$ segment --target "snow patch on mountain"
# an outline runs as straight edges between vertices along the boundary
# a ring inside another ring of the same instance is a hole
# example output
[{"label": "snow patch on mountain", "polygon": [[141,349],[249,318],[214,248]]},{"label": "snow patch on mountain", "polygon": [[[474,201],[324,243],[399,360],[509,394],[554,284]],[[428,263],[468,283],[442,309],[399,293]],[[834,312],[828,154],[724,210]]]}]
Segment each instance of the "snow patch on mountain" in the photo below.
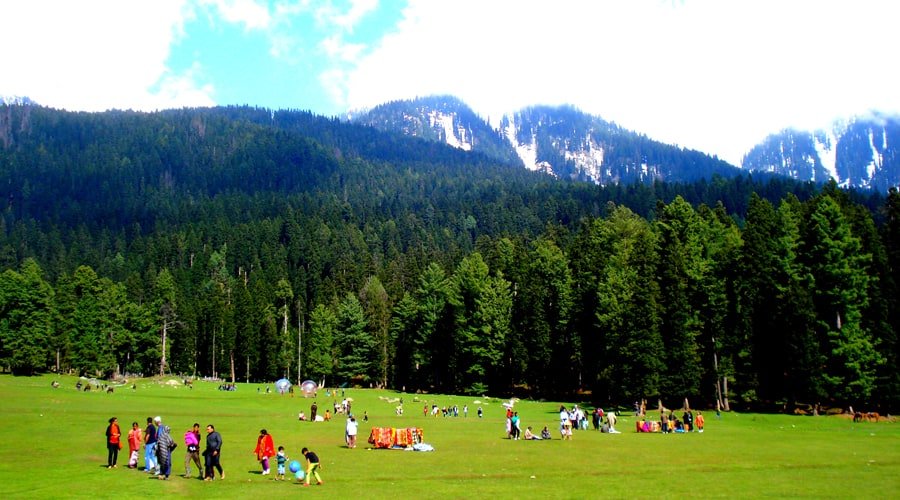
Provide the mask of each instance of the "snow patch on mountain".
[{"label": "snow patch on mountain", "polygon": [[566,160],[571,161],[577,166],[577,170],[581,172],[594,183],[600,184],[602,180],[602,169],[604,157],[604,151],[602,146],[593,141],[590,133],[588,133],[581,148],[573,150],[566,146],[564,151]]},{"label": "snow patch on mountain", "polygon": [[428,113],[431,128],[435,128],[439,127],[443,129],[445,141],[450,146],[467,151],[471,151],[473,146],[469,135],[464,127],[455,125],[455,115],[445,113],[435,110],[433,110]]},{"label": "snow patch on mountain", "polygon": [[887,144],[886,132],[882,127],[882,135],[880,139],[881,145],[881,150],[876,146],[875,141],[876,140],[874,131],[870,127],[869,132],[869,143],[872,153],[872,161],[868,164],[866,169],[867,173],[867,180],[871,180],[875,174],[875,172],[881,168],[883,164],[883,157],[881,151],[885,151]]},{"label": "snow patch on mountain", "polygon": [[825,132],[821,131],[814,135],[814,141],[815,149],[821,165],[831,178],[840,183],[840,179],[837,170],[836,156],[837,152],[837,138],[834,132]]},{"label": "snow patch on mountain", "polygon": [[506,137],[527,169],[533,171],[544,170],[547,166],[539,166],[537,160],[536,136],[532,132],[531,143],[519,143],[517,137],[517,127],[514,116],[509,117],[509,124],[504,131]]}]

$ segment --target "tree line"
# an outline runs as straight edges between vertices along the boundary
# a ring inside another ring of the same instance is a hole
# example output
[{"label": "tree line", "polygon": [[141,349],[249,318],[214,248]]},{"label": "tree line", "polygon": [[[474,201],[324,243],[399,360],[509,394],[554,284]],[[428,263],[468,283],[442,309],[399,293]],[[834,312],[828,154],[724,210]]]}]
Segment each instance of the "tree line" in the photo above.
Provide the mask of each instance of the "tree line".
[{"label": "tree line", "polygon": [[896,279],[900,199],[895,189],[886,197],[776,179],[720,178],[688,184],[651,183],[596,186],[552,180],[454,150],[297,113],[275,114],[249,109],[189,110],[158,114],[71,114],[31,108],[9,110],[0,122],[0,193],[7,202],[0,226],[0,365],[20,374],[57,370],[93,375],[174,373],[256,381],[288,377],[432,391],[556,396],[588,391],[596,402],[628,403],[641,397],[690,398],[742,405],[808,402],[898,405]]},{"label": "tree line", "polygon": [[[451,266],[432,260],[392,294],[378,274],[392,274],[390,264],[376,274],[359,273],[357,286],[335,291],[306,306],[297,296],[288,275],[274,280],[258,269],[235,267],[226,245],[198,250],[177,267],[148,270],[147,279],[112,280],[83,265],[51,282],[33,257],[0,275],[0,354],[5,365],[23,373],[55,368],[91,375],[176,373],[246,380],[272,380],[282,376],[430,391],[559,395],[589,389],[598,401],[621,402],[644,397],[687,397],[733,403],[814,401],[865,404],[891,401],[896,383],[897,346],[890,318],[896,315],[894,281],[889,270],[897,251],[884,245],[884,238],[896,238],[895,221],[879,234],[867,212],[836,191],[827,191],[803,203],[788,197],[776,205],[753,195],[743,229],[720,208],[693,207],[680,197],[661,205],[651,221],[622,206],[610,207],[608,216],[584,219],[574,230],[552,225],[535,239],[478,237],[474,249]],[[896,190],[891,192],[888,208],[893,222],[900,204]],[[280,231],[271,231],[273,241],[253,240],[285,250]],[[346,258],[359,258],[367,245],[346,248]]]}]

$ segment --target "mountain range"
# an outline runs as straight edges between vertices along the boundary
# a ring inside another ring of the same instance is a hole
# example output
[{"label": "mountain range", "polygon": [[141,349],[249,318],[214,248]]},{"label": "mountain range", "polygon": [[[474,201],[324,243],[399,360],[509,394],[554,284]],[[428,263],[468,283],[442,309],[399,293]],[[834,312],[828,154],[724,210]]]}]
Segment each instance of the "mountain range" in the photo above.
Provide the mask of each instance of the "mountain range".
[{"label": "mountain range", "polygon": [[843,187],[870,188],[883,191],[900,183],[900,122],[897,117],[875,114],[837,123],[829,130],[806,131],[787,129],[768,137],[745,155],[740,168],[707,154],[655,141],[640,133],[627,130],[601,118],[584,113],[571,106],[536,106],[505,114],[496,129],[460,100],[451,96],[432,96],[386,103],[350,117],[351,121],[384,130],[444,143],[468,151],[479,151],[490,157],[558,177],[604,184],[622,182],[662,180],[677,182],[687,182],[716,175],[730,177],[746,171],[767,173],[789,177],[797,180],[823,183],[833,179]]},{"label": "mountain range", "polygon": [[832,178],[842,187],[871,188],[882,192],[900,183],[900,119],[879,114],[873,114],[868,116],[855,118],[847,122],[836,122],[830,130],[805,131],[790,129],[771,135],[744,156],[743,167],[749,170],[770,172],[805,181],[825,182]]},{"label": "mountain range", "polygon": [[674,182],[688,182],[717,175],[732,177],[740,173],[739,169],[715,157],[653,140],[644,135],[624,129],[599,117],[589,115],[571,106],[534,106],[503,116],[498,129],[494,128],[457,98],[450,96],[432,96],[410,100],[389,102],[362,113],[351,116],[351,121],[384,130],[441,142],[464,150],[480,152],[501,162],[512,162],[533,171],[540,171],[559,178],[586,181],[604,185],[621,182],[664,180]]},{"label": "mountain range", "polygon": [[[769,136],[745,154],[739,167],[705,153],[656,141],[638,132],[628,130],[602,118],[585,113],[572,106],[533,106],[503,115],[495,128],[457,97],[443,95],[388,102],[365,111],[348,114],[346,121],[387,132],[448,145],[462,151],[477,152],[489,159],[558,177],[603,185],[660,180],[670,182],[688,182],[720,176],[728,178],[748,172],[782,176],[805,182],[825,183],[832,179],[842,187],[872,189],[883,192],[900,182],[900,117],[873,113],[834,123],[827,129],[811,130],[786,129]],[[0,105],[37,105],[27,97],[0,97]],[[318,128],[303,126],[306,131],[318,133]]]}]

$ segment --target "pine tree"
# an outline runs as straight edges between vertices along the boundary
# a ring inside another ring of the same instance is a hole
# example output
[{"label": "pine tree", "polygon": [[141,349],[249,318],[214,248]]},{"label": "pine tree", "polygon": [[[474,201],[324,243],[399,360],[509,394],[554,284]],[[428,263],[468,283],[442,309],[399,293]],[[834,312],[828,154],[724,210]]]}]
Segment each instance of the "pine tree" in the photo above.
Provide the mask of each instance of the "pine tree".
[{"label": "pine tree", "polygon": [[817,313],[819,342],[826,355],[826,363],[821,375],[825,391],[821,396],[829,396],[842,401],[865,401],[874,389],[876,367],[882,361],[873,344],[868,331],[863,328],[861,312],[867,304],[868,275],[867,270],[872,255],[862,253],[860,239],[854,236],[837,203],[829,196],[823,196],[817,200],[810,215],[807,230],[808,257],[815,284],[815,301]]},{"label": "pine tree", "polygon": [[660,292],[658,283],[652,278],[656,265],[657,251],[657,238],[649,224],[625,207],[616,207],[607,219],[595,223],[595,242],[606,256],[603,266],[597,270],[596,332],[599,355],[592,371],[598,375],[594,388],[599,401],[618,401],[660,396],[664,371],[664,360],[659,311]]},{"label": "pine tree", "polygon": [[25,259],[19,271],[7,270],[0,275],[0,362],[12,369],[13,373],[27,375],[31,375],[46,368],[50,355],[49,347],[52,336],[52,325],[54,314],[54,292],[50,285],[44,281],[41,268],[34,259]]}]

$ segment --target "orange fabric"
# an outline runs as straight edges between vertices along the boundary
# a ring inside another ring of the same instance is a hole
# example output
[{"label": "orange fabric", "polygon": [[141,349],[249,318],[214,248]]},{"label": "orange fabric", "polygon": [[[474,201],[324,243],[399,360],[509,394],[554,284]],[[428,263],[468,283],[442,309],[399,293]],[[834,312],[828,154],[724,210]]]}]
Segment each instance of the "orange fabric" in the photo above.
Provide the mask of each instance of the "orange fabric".
[{"label": "orange fabric", "polygon": [[274,442],[271,435],[267,434],[259,436],[256,447],[254,451],[256,454],[258,459],[261,460],[265,457],[271,457],[275,456]]},{"label": "orange fabric", "polygon": [[114,422],[110,424],[110,428],[109,443],[112,444],[120,444],[120,439],[121,433],[119,425]]},{"label": "orange fabric", "polygon": [[129,432],[128,437],[129,447],[131,451],[139,450],[142,443],[142,432],[140,428],[136,429],[133,429]]}]

